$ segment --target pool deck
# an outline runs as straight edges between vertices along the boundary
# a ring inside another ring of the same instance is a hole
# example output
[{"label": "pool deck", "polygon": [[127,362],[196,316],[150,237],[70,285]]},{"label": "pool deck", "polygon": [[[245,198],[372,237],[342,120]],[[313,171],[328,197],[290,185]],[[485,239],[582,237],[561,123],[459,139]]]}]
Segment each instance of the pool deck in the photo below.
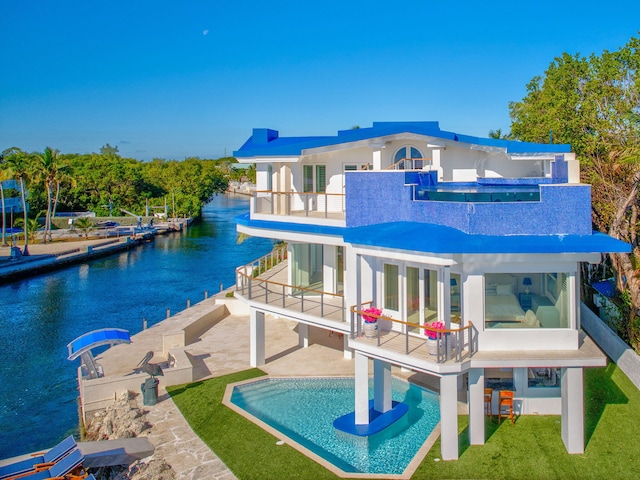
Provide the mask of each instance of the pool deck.
[{"label": "pool deck", "polygon": [[[309,348],[300,348],[296,325],[294,321],[268,316],[266,323],[266,365],[259,367],[271,376],[354,376],[354,361],[344,358],[342,350],[343,342],[338,334],[315,328],[309,328]],[[148,418],[153,427],[147,436],[155,448],[155,455],[162,458],[175,469],[178,479],[230,479],[235,477],[215,454],[199,439],[186,422],[164,388],[161,376],[158,403],[153,406],[140,406],[149,412]],[[200,337],[198,341],[185,348],[194,364],[194,381],[225,375],[250,368],[249,361],[249,320],[248,309],[240,300],[225,298],[223,293],[216,297],[227,304],[232,313],[220,321]],[[102,365],[107,376],[111,373],[121,375],[132,373],[147,351],[162,352],[162,333],[171,328],[171,317],[133,336],[131,344],[115,346],[95,358]],[[407,378],[434,391],[438,391],[438,380],[430,377],[412,372],[404,372],[394,367],[392,372],[398,377]],[[460,402],[459,411],[466,414],[466,405]],[[137,400],[142,403],[141,394]]]}]

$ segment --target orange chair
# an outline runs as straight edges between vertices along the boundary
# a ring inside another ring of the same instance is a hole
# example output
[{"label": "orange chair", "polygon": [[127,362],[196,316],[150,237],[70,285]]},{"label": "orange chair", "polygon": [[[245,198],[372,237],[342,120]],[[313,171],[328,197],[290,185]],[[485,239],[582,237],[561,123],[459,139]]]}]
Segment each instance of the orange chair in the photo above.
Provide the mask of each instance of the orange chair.
[{"label": "orange chair", "polygon": [[502,417],[509,418],[513,425],[515,421],[513,407],[513,400],[514,392],[512,391],[505,390],[499,392],[498,419],[499,424]]},{"label": "orange chair", "polygon": [[491,388],[485,388],[484,391],[484,397],[485,415],[489,415],[492,420],[492,403],[493,389]]}]

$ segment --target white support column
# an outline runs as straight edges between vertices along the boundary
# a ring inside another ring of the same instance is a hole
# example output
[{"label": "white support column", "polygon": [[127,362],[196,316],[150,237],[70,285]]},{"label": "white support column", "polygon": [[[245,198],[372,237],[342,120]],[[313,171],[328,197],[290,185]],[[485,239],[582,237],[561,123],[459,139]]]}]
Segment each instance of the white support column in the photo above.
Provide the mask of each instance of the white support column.
[{"label": "white support column", "polygon": [[569,454],[579,454],[584,453],[584,396],[583,369],[579,367],[561,368],[561,400],[562,408],[561,425],[562,439]]},{"label": "white support column", "polygon": [[459,456],[458,441],[458,426],[457,403],[457,375],[446,375],[440,378],[440,406],[441,428],[441,453],[443,460],[457,460]]},{"label": "white support column", "polygon": [[368,369],[369,361],[368,357],[359,352],[356,352],[355,357],[355,424],[369,424],[369,414]]},{"label": "white support column", "polygon": [[343,358],[349,360],[353,359],[354,357],[353,353],[353,349],[350,348],[348,344],[349,340],[349,335],[344,333],[343,338]]},{"label": "white support column", "polygon": [[308,348],[309,346],[309,326],[306,324],[300,322],[299,324],[298,322],[298,338],[299,346],[303,348]]},{"label": "white support column", "polygon": [[484,369],[480,368],[474,368],[469,371],[468,378],[469,386],[468,384],[469,422],[469,441],[471,445],[483,445],[485,442],[485,425],[484,394],[485,382]]},{"label": "white support column", "polygon": [[374,359],[374,409],[379,412],[383,413],[391,410],[392,406],[391,368],[391,364],[382,360]]},{"label": "white support column", "polygon": [[265,364],[265,313],[254,308],[251,308],[250,313],[250,365],[253,367],[257,367]]}]

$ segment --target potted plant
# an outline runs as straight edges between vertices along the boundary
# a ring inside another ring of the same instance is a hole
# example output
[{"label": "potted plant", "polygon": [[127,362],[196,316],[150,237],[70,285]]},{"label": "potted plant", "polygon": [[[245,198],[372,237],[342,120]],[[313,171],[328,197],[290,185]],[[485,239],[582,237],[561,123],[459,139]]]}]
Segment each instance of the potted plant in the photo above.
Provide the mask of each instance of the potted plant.
[{"label": "potted plant", "polygon": [[434,321],[425,325],[430,328],[425,330],[425,334],[427,338],[426,342],[429,352],[429,354],[435,356],[438,352],[438,343],[441,342],[442,333],[435,331],[438,330],[444,330],[445,326],[443,322],[439,321]]},{"label": "potted plant", "polygon": [[362,311],[362,317],[364,321],[363,327],[364,333],[367,338],[374,338],[377,336],[378,324],[378,316],[382,315],[382,310],[372,306]]}]

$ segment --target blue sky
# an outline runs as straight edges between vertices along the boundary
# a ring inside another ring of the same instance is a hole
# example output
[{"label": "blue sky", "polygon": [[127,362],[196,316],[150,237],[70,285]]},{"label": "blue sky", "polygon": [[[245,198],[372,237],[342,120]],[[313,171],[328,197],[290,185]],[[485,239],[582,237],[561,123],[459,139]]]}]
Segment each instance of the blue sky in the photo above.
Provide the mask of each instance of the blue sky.
[{"label": "blue sky", "polygon": [[484,137],[492,129],[509,130],[508,103],[524,98],[526,84],[536,75],[542,75],[553,59],[565,52],[586,55],[619,48],[640,31],[640,2],[623,0],[610,3],[584,1],[488,2],[378,1],[290,1],[114,0],[68,1],[0,0],[0,63],[0,150],[15,145],[31,152],[49,146],[70,154],[97,151],[105,144],[118,145],[121,155],[141,159],[217,158],[242,146],[254,127],[274,128],[284,136],[332,134],[355,125],[370,126],[373,121],[439,121],[442,129]]}]

